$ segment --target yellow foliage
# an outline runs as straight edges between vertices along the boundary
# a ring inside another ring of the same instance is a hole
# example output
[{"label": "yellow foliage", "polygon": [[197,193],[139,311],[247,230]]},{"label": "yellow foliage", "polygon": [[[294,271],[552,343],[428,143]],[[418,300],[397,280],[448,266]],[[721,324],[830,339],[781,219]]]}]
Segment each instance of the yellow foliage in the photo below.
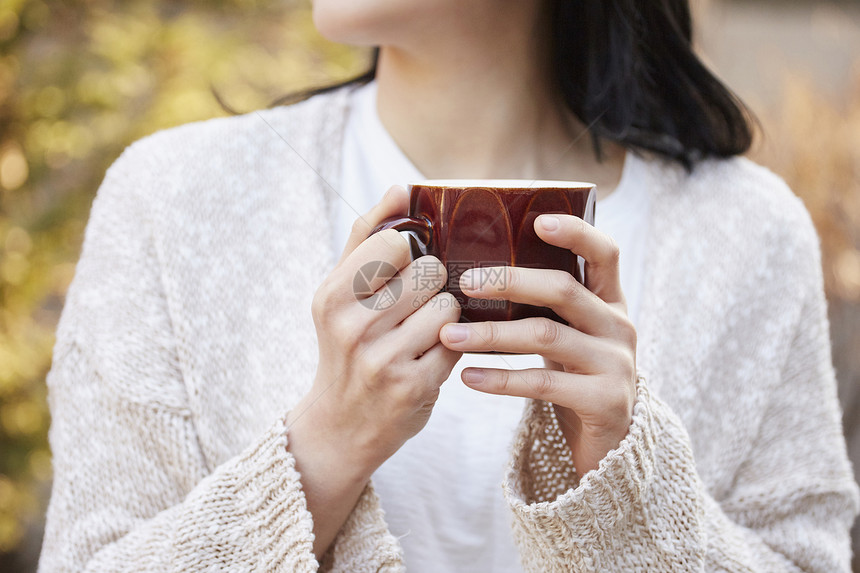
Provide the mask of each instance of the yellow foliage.
[{"label": "yellow foliage", "polygon": [[49,422],[45,386],[57,322],[67,288],[72,280],[91,201],[108,165],[132,142],[158,129],[226,114],[213,95],[213,88],[235,109],[251,111],[297,89],[340,80],[364,70],[368,54],[326,42],[313,30],[308,3],[277,0],[101,0],[48,3],[36,0],[0,0],[0,301],[0,569],[4,569],[3,553],[15,550],[26,535],[38,536],[51,472],[46,433]]}]

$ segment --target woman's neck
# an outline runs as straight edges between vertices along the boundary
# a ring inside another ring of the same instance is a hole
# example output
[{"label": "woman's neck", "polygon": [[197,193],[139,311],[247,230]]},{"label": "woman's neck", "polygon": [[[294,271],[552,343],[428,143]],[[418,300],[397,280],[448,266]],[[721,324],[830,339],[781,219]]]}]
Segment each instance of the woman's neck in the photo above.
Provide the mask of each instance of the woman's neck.
[{"label": "woman's neck", "polygon": [[611,193],[619,181],[624,157],[623,148],[610,144],[604,145],[604,162],[597,162],[586,128],[568,111],[554,91],[550,70],[533,63],[550,61],[544,33],[531,33],[520,24],[510,30],[474,30],[474,34],[459,34],[454,37],[465,40],[459,45],[448,37],[436,37],[433,49],[410,50],[397,46],[381,47],[376,77],[378,86],[378,113],[383,124],[404,152],[422,173],[431,178],[503,178],[584,180],[598,183],[598,197]]}]

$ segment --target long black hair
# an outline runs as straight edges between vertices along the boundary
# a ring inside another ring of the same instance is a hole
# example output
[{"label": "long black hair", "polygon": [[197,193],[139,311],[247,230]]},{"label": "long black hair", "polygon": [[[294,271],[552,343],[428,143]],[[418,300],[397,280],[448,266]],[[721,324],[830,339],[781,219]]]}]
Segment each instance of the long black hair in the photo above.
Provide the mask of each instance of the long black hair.
[{"label": "long black hair", "polygon": [[[611,140],[629,149],[652,152],[680,163],[690,170],[698,160],[710,157],[728,157],[744,153],[750,148],[753,135],[751,111],[712,74],[694,52],[692,45],[692,20],[688,0],[550,0],[552,66],[558,89],[569,108],[589,130],[599,157],[601,139]],[[379,52],[376,48],[369,71],[347,81],[290,95],[272,105],[290,103],[351,84],[366,83],[375,77]]]}]

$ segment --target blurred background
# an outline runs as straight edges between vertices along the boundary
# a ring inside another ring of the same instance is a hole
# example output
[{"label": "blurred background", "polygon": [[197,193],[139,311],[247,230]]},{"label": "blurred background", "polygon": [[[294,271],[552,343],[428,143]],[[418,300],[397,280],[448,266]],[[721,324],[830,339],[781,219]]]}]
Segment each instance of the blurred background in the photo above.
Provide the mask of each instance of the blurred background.
[{"label": "blurred background", "polygon": [[[293,91],[350,77],[366,69],[368,53],[324,41],[313,29],[308,0],[0,0],[0,572],[35,571],[51,477],[45,378],[50,366],[54,332],[79,252],[91,202],[106,169],[127,144],[155,130],[226,114],[212,90],[233,109],[249,112]],[[856,467],[860,468],[860,1],[691,0],[697,17],[697,43],[706,60],[756,112],[764,128],[750,156],[779,173],[804,200],[821,234],[834,354],[849,450]]]}]

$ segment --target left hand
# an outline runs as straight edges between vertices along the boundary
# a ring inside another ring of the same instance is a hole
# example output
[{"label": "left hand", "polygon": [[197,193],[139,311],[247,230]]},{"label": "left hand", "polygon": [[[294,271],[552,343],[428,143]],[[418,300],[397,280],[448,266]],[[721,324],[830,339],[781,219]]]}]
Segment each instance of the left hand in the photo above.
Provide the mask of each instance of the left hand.
[{"label": "left hand", "polygon": [[[459,281],[464,293],[473,298],[500,299],[552,308],[568,325],[545,318],[532,318],[506,322],[450,323],[442,328],[440,341],[450,349],[461,352],[494,351],[521,354],[538,354],[544,357],[545,368],[515,370],[466,368],[461,375],[464,383],[480,391],[537,399],[553,403],[560,426],[572,454],[575,468],[580,476],[596,468],[609,451],[617,447],[626,435],[631,422],[636,389],[636,331],[628,317],[619,277],[619,249],[613,239],[576,217],[568,215],[542,215],[535,220],[535,231],[547,243],[570,250],[585,259],[586,285],[581,285],[566,271],[505,267],[505,280],[483,280],[467,274],[483,271],[475,268],[465,272]],[[500,276],[497,268],[492,271],[491,278]]]}]

